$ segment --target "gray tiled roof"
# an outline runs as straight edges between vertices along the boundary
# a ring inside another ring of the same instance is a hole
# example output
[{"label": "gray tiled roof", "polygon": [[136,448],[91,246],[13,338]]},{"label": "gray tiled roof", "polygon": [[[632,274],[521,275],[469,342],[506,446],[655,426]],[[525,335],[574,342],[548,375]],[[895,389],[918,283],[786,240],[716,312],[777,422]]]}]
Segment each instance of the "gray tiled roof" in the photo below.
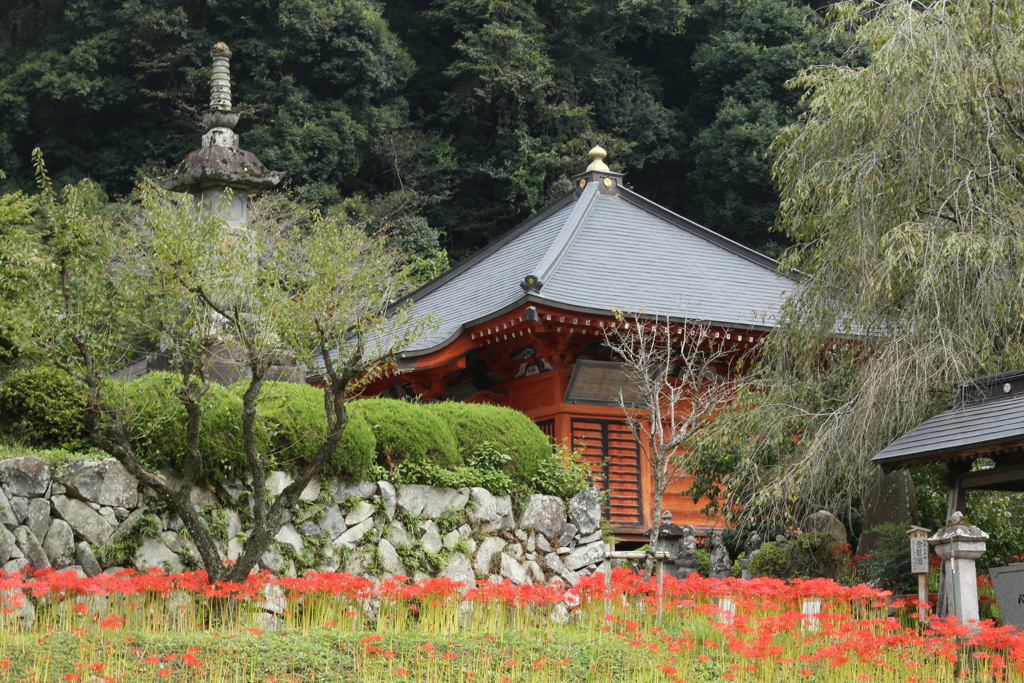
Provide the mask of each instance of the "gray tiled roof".
[{"label": "gray tiled roof", "polygon": [[[642,309],[675,318],[704,320],[742,328],[770,328],[778,306],[791,290],[795,282],[775,274],[775,262],[622,188],[618,195],[598,194],[596,183],[591,183],[578,199],[572,193],[455,268],[410,295],[418,312],[435,312],[442,320],[441,328],[406,351],[419,355],[444,344],[469,324],[526,300],[598,312],[615,308],[634,311]],[[519,284],[529,275],[539,276],[542,287],[528,295]]]},{"label": "gray tiled roof", "polygon": [[989,384],[1013,381],[1016,392],[1003,396],[990,393],[982,399],[954,406],[927,420],[894,441],[871,460],[888,470],[910,465],[943,460],[968,449],[987,448],[997,450],[1014,442],[1024,440],[1024,394],[1015,383],[1022,378],[1019,372],[977,379],[963,385],[982,383]]}]

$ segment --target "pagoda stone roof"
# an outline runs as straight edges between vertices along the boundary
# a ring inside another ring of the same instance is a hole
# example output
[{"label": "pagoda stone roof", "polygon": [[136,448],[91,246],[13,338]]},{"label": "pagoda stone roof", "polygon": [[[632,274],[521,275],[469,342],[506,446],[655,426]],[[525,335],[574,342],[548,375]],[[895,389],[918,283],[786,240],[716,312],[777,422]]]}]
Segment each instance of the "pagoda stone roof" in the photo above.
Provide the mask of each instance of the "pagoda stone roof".
[{"label": "pagoda stone roof", "polygon": [[796,283],[776,273],[778,263],[664,208],[621,186],[619,173],[593,171],[575,178],[578,188],[454,268],[414,292],[396,306],[411,300],[417,314],[434,314],[443,321],[437,330],[405,351],[406,356],[420,356],[446,346],[467,327],[528,302],[546,304],[577,312],[608,315],[613,308],[662,315],[678,320],[704,321],[726,327],[759,330],[771,328],[780,305]]},{"label": "pagoda stone roof", "polygon": [[285,173],[271,171],[252,153],[243,149],[220,146],[211,146],[194,150],[165,176],[158,179],[158,183],[166,190],[178,192],[195,192],[211,187],[229,187],[249,193],[273,188],[280,183]]},{"label": "pagoda stone roof", "polygon": [[240,118],[233,112],[231,97],[230,64],[231,50],[222,41],[212,47],[211,56],[213,63],[211,79],[211,97],[209,110],[202,118],[208,132],[202,137],[202,147],[191,152],[165,176],[156,179],[158,184],[167,191],[197,193],[210,188],[229,188],[248,194],[273,188],[280,184],[285,174],[269,170],[254,154],[239,147],[239,136],[232,131]]}]

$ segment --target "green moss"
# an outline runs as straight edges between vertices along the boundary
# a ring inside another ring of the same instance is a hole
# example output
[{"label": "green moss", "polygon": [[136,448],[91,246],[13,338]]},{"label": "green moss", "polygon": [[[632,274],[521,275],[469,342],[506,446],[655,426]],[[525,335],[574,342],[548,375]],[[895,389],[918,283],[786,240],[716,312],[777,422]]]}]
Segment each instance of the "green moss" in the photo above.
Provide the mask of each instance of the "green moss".
[{"label": "green moss", "polygon": [[22,446],[10,446],[0,445],[0,460],[26,456],[34,456],[46,461],[54,468],[61,466],[73,461],[82,460],[99,460],[111,457],[108,453],[94,449],[81,451],[71,451],[60,449],[39,449]]},{"label": "green moss", "polygon": [[370,426],[376,439],[377,463],[391,471],[407,458],[432,463],[444,468],[456,467],[462,464],[462,458],[456,441],[448,424],[425,406],[392,399],[371,398],[351,402],[349,410],[351,415],[360,415]]}]

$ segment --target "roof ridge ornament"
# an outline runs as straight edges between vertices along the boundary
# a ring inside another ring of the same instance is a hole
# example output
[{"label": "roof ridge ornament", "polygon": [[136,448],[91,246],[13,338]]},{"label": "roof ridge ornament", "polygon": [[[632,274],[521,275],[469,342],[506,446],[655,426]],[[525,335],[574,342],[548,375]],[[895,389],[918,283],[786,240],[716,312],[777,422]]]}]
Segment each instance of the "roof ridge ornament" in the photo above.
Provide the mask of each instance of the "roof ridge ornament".
[{"label": "roof ridge ornament", "polygon": [[588,155],[591,160],[591,162],[585,170],[589,171],[607,172],[611,170],[604,161],[607,156],[607,152],[601,146],[596,145],[589,151]]},{"label": "roof ridge ornament", "polygon": [[588,184],[599,184],[599,193],[607,195],[617,195],[624,174],[612,171],[604,161],[607,156],[606,150],[597,144],[588,153],[591,162],[584,172],[571,178],[578,199]]}]

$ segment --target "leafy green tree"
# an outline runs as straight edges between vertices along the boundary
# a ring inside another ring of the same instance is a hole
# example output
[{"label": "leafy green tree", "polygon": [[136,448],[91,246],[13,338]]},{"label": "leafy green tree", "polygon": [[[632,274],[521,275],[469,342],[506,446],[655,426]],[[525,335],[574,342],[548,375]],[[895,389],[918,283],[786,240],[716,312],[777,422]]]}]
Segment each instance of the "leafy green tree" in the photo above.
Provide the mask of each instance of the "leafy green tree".
[{"label": "leafy green tree", "polygon": [[0,165],[11,173],[10,187],[27,191],[33,184],[29,150],[44,147],[59,185],[91,177],[111,196],[125,196],[138,178],[175,163],[195,146],[197,112],[203,108],[208,47],[223,39],[235,50],[234,76],[243,142],[271,168],[286,171],[295,197],[393,236],[411,256],[422,260],[424,278],[445,268],[437,240],[457,259],[492,240],[568,189],[570,176],[583,170],[586,150],[598,143],[610,151],[613,168],[629,173],[628,182],[646,195],[749,245],[765,246],[777,203],[764,153],[779,127],[796,120],[799,94],[782,87],[802,66],[819,60],[822,33],[811,7],[797,0],[631,0],[559,0],[542,4],[525,0],[399,0],[378,4],[368,0],[244,1],[174,0],[12,0],[0,7],[0,98]]},{"label": "leafy green tree", "polygon": [[892,440],[942,408],[950,396],[950,383],[1024,365],[1024,232],[1024,183],[1020,163],[1024,149],[1019,124],[1024,112],[1022,29],[1024,16],[1018,3],[1007,0],[970,0],[956,5],[889,0],[878,4],[842,3],[835,8],[836,30],[856,29],[856,48],[871,57],[868,67],[826,66],[807,69],[795,83],[806,92],[809,114],[805,120],[787,128],[777,141],[775,171],[782,194],[779,227],[798,244],[785,257],[782,267],[807,274],[770,336],[749,392],[734,414],[721,422],[720,442],[730,453],[723,474],[727,505],[743,505],[747,515],[797,519],[804,511],[827,507],[839,513],[855,502],[874,467],[868,460]]},{"label": "leafy green tree", "polygon": [[616,50],[649,35],[680,32],[687,6],[674,0],[646,0],[634,3],[562,1],[543,5],[526,1],[451,0],[435,3],[406,0],[389,4],[385,13],[417,62],[417,74],[407,90],[414,114],[426,130],[436,131],[451,142],[460,181],[458,194],[428,213],[433,223],[444,227],[457,256],[485,244],[569,189],[568,177],[583,170],[586,151],[598,142],[610,151],[619,168],[639,167],[652,148],[659,148],[658,138],[670,134],[672,114],[662,105],[658,82]]},{"label": "leafy green tree", "polygon": [[801,112],[800,93],[784,85],[808,65],[829,59],[843,50],[843,45],[824,45],[824,26],[810,4],[791,0],[753,0],[745,3],[726,0],[695,1],[684,35],[659,39],[645,60],[662,81],[666,93],[665,104],[676,112],[675,135],[668,139],[664,160],[656,160],[639,171],[637,181],[647,188],[647,194],[695,220],[749,246],[777,253],[786,238],[769,233],[778,209],[778,195],[771,177],[771,158],[766,152],[781,128],[795,121]]},{"label": "leafy green tree", "polygon": [[[0,274],[4,319],[17,346],[86,385],[85,429],[93,444],[118,459],[141,483],[154,491],[178,516],[189,531],[211,580],[243,581],[285,521],[306,484],[323,469],[342,440],[347,422],[346,395],[368,375],[388,363],[395,349],[404,348],[431,323],[412,323],[403,310],[389,315],[387,308],[410,287],[401,256],[359,229],[272,202],[255,205],[245,231],[230,233],[215,211],[195,215],[190,197],[168,194],[147,183],[138,189],[139,200],[119,222],[100,219],[77,186],[56,192],[38,160],[42,191],[38,207],[44,230],[13,229],[0,237],[0,252],[8,257],[8,266]],[[245,474],[252,480],[253,527],[238,562],[226,569],[205,520],[190,502],[190,493],[207,463],[202,441],[206,402],[216,365],[227,359],[247,376],[237,429],[242,435]],[[184,457],[179,470],[180,484],[141,465],[127,415],[113,408],[111,372],[127,363],[139,330],[145,331],[177,375],[174,394],[184,408]],[[293,364],[317,370],[323,386],[324,433],[314,453],[299,466],[293,482],[274,498],[267,490],[268,449],[261,448],[257,401],[268,379]]]}]

